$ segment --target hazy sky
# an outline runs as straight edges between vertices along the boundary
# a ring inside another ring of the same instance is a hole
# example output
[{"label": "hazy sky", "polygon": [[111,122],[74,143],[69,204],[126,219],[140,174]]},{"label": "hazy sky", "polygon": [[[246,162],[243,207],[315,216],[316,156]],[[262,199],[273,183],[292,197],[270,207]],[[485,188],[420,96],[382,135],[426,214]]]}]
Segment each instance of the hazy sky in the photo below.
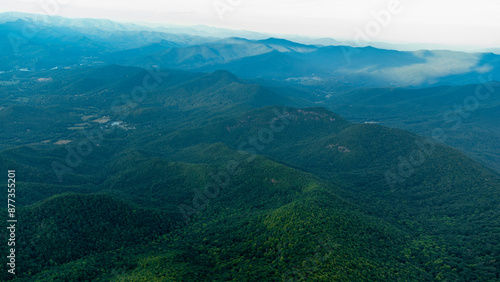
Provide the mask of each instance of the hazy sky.
[{"label": "hazy sky", "polygon": [[210,26],[257,31],[278,34],[295,34],[342,39],[362,38],[364,40],[406,43],[425,43],[463,45],[482,47],[500,47],[500,0],[399,0],[225,0],[43,0],[0,0],[0,11],[17,11],[33,13],[42,13],[70,17],[106,18],[120,21],[165,23],[189,25],[201,24]]}]

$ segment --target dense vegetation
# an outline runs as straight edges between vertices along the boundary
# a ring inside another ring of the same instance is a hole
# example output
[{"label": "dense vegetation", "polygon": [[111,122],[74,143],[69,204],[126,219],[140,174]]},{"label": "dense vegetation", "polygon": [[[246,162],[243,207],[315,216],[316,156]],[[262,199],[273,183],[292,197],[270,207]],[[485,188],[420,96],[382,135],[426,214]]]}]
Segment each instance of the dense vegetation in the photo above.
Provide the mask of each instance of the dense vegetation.
[{"label": "dense vegetation", "polygon": [[[203,74],[171,69],[145,69],[116,65],[97,67],[91,64],[78,65],[72,56],[100,56],[114,62],[130,55],[129,64],[148,64],[155,60],[166,61],[174,68],[217,69],[227,59],[226,67],[251,76],[262,70],[262,79],[280,72],[281,78],[302,68],[310,57],[340,67],[339,48],[308,46],[277,39],[254,41],[233,38],[203,46],[182,42],[162,41],[151,46],[109,46],[82,30],[77,33],[80,43],[70,44],[61,39],[49,47],[43,44],[55,29],[63,37],[74,32],[59,27],[42,31],[23,50],[28,53],[39,48],[41,63],[35,72],[13,70],[0,74],[0,171],[16,169],[17,253],[16,277],[8,273],[4,263],[0,280],[37,281],[456,281],[500,281],[500,175],[495,170],[473,160],[459,150],[409,132],[363,121],[378,121],[424,134],[427,127],[442,127],[452,137],[446,142],[472,154],[494,168],[497,160],[498,126],[495,118],[499,100],[493,97],[479,107],[465,124],[454,133],[439,120],[439,108],[465,99],[476,85],[425,89],[360,89],[330,93],[338,84],[299,86],[275,81],[245,80],[223,70]],[[377,51],[383,59],[396,58],[412,64],[422,63],[422,55],[365,48],[351,66],[401,66],[399,61],[378,62]],[[24,24],[20,21],[0,26],[0,37]],[[4,58],[7,67],[26,62],[26,57]],[[63,44],[62,57],[52,62],[49,58]],[[70,64],[72,69],[46,69],[53,64]],[[145,39],[163,39],[164,34],[145,33]],[[121,36],[139,41],[136,33],[123,32]],[[317,104],[338,109],[341,116]],[[402,113],[416,115],[405,120]],[[468,138],[466,129],[475,128]],[[3,229],[2,239],[10,235]],[[322,99],[327,92],[331,100]]]}]

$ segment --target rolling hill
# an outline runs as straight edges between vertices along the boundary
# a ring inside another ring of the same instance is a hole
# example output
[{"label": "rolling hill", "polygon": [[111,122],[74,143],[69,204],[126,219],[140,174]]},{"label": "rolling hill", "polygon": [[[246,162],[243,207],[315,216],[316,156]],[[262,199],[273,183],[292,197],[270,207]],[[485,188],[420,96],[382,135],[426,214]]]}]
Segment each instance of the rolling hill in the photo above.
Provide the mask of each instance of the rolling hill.
[{"label": "rolling hill", "polygon": [[[500,176],[455,150],[438,144],[426,143],[425,139],[406,132],[377,125],[351,123],[323,108],[297,108],[265,107],[224,119],[217,118],[204,125],[187,125],[181,130],[164,129],[162,137],[156,131],[131,133],[107,132],[99,149],[108,153],[92,153],[73,173],[99,184],[92,187],[81,184],[69,173],[62,184],[55,179],[53,185],[83,194],[62,194],[58,188],[27,205],[20,212],[30,219],[23,241],[31,243],[34,237],[51,238],[58,236],[80,243],[72,234],[94,233],[90,214],[83,222],[78,220],[78,205],[111,207],[96,214],[96,221],[116,210],[113,205],[123,205],[123,214],[141,213],[152,212],[149,235],[125,235],[142,238],[138,246],[123,245],[123,238],[118,244],[109,234],[104,248],[97,246],[98,239],[89,241],[84,253],[79,253],[80,245],[73,247],[76,254],[51,250],[52,261],[42,265],[31,255],[26,260],[34,279],[129,279],[140,280],[163,279],[220,279],[224,280],[285,279],[391,279],[427,280],[432,279],[495,279],[498,274],[496,239],[500,222],[497,216]],[[58,159],[63,164],[67,152],[56,147],[39,150],[40,160],[19,157],[28,155],[30,150],[19,147],[1,153],[22,165],[18,171],[32,171],[37,163],[39,172],[52,173],[50,166],[42,165]],[[412,161],[414,171],[397,172],[402,158],[412,160],[420,152],[422,159]],[[173,220],[174,229],[162,229],[154,221],[159,217]],[[115,218],[112,224],[103,224],[110,234],[120,234]],[[51,245],[41,242],[30,254],[43,251]],[[20,187],[36,186],[36,176],[33,183],[21,182]],[[49,217],[29,216],[30,212],[53,215]],[[77,230],[66,234],[59,229]],[[396,182],[391,174],[404,179]],[[71,211],[60,208],[67,204]],[[85,201],[100,201],[88,205]],[[104,271],[99,262],[106,266]]]},{"label": "rolling hill", "polygon": [[[1,281],[462,281],[498,281],[500,277],[500,174],[495,170],[498,159],[498,91],[499,58],[496,54],[426,50],[409,52],[363,47],[306,45],[279,38],[261,39],[259,35],[247,33],[252,39],[238,37],[214,38],[209,34],[226,34],[230,31],[201,28],[150,29],[107,21],[50,17],[52,23],[41,23],[30,15],[0,14],[0,63],[0,170],[16,170],[16,277],[7,272],[8,264],[3,263]],[[14,43],[8,40],[33,23],[38,31]],[[5,227],[0,235],[5,241],[11,236]]]}]

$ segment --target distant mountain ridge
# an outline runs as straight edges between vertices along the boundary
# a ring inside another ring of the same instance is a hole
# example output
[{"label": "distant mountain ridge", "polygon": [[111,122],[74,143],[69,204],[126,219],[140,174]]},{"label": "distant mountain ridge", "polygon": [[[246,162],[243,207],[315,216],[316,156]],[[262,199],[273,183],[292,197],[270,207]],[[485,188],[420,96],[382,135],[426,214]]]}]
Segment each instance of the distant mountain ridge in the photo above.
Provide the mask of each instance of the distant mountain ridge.
[{"label": "distant mountain ridge", "polygon": [[185,26],[169,24],[153,24],[145,22],[131,23],[120,22],[104,19],[76,18],[66,18],[58,16],[50,16],[18,12],[5,12],[0,14],[0,23],[8,21],[14,21],[19,19],[32,21],[33,20],[38,20],[43,22],[49,20],[52,24],[78,28],[88,26],[95,26],[105,30],[113,31],[125,31],[144,30],[175,34],[179,34],[202,37],[225,38],[232,37],[243,37],[248,39],[257,40],[265,39],[271,37],[285,38],[292,41],[307,45],[328,46],[341,46],[364,47],[371,46],[382,49],[405,51],[432,50],[452,50],[466,52],[479,52],[500,54],[500,48],[483,48],[483,49],[465,46],[453,46],[434,44],[407,44],[383,42],[372,41],[363,43],[347,39],[317,38],[305,36],[282,34],[271,34],[259,32],[218,28],[201,25],[191,26]]}]

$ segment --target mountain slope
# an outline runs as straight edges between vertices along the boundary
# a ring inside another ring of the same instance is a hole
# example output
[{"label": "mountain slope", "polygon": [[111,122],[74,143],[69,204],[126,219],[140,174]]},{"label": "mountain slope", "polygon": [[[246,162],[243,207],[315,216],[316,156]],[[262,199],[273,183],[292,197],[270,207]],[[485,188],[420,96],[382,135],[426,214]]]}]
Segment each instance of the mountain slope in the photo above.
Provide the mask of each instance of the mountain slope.
[{"label": "mountain slope", "polygon": [[[498,109],[500,101],[497,94],[500,90],[496,81],[488,84],[474,84],[462,86],[445,86],[412,90],[393,88],[365,89],[354,90],[343,94],[333,94],[324,104],[348,119],[358,122],[372,121],[381,123],[388,126],[401,128],[424,136],[433,137],[447,144],[460,149],[475,159],[495,169],[500,171],[500,149],[497,142],[500,137],[498,125]],[[435,134],[442,130],[442,137]]]},{"label": "mountain slope", "polygon": [[[211,183],[212,179],[202,174],[214,169],[215,172],[226,169],[225,161],[221,160],[210,169],[204,164],[177,166],[172,187],[158,178],[147,178],[147,174],[158,175],[153,167],[167,172],[173,166],[159,163],[148,155],[134,154],[122,156],[139,165],[134,170],[125,162],[118,162],[129,170],[125,172],[110,164],[114,171],[109,177],[123,180],[112,184],[114,188],[127,189],[132,205],[103,195],[86,195],[70,194],[57,196],[20,210],[20,215],[30,219],[20,231],[23,249],[29,249],[19,277],[29,278],[28,268],[34,279],[110,279],[156,279],[241,280],[274,277],[279,280],[306,277],[321,279],[423,279],[427,275],[403,255],[410,235],[379,219],[367,215],[335,194],[339,190],[314,177],[261,157],[249,162],[238,153],[221,144],[194,148],[211,160],[220,155],[241,163],[231,176],[230,185],[223,185],[218,189],[201,190],[204,196],[197,201],[195,191]],[[176,206],[176,210],[165,212],[141,208],[140,192]],[[153,195],[143,189],[145,183],[134,182],[135,177],[154,180],[158,185]],[[189,223],[186,227],[170,231],[176,219],[186,217]],[[193,170],[202,172],[197,181],[193,181]],[[56,239],[61,241],[57,248],[52,246]],[[94,239],[82,241],[79,236]],[[120,271],[110,271],[120,267],[125,267]],[[147,162],[136,162],[142,158]],[[190,213],[190,206],[196,213]],[[139,167],[149,168],[148,172]],[[111,183],[103,183],[104,188]],[[102,260],[103,255],[109,258]]]},{"label": "mountain slope", "polygon": [[[4,43],[0,45],[4,55],[1,59],[3,72],[15,69],[49,69],[55,67],[100,66],[112,63],[150,68],[154,67],[211,72],[222,69],[230,71],[246,79],[258,77],[303,84],[324,88],[347,85],[353,88],[398,86],[403,87],[424,87],[440,85],[461,85],[475,83],[479,74],[491,80],[500,80],[500,57],[492,53],[470,53],[441,50],[401,51],[379,49],[371,47],[356,48],[347,46],[318,46],[301,44],[278,38],[270,38],[263,40],[251,40],[237,37],[215,38],[168,33],[168,29],[154,30],[140,26],[126,27],[122,24],[85,19],[73,20],[56,17],[48,17],[44,23],[31,16],[20,16],[4,14],[4,21],[0,25],[0,37]],[[35,31],[25,37],[26,27],[34,27]],[[85,24],[90,24],[93,28],[81,28]],[[264,66],[260,62],[272,62]]]},{"label": "mountain slope", "polygon": [[[232,113],[225,118],[206,119],[204,124],[186,124],[183,130],[169,128],[158,119],[155,126],[162,130],[106,131],[100,145],[73,172],[77,177],[67,174],[61,184],[54,179],[53,189],[37,197],[50,197],[61,192],[60,187],[89,195],[63,195],[23,207],[20,211],[31,220],[25,228],[23,242],[40,242],[26,258],[26,266],[33,271],[19,279],[133,279],[137,280],[166,279],[227,280],[270,279],[420,280],[441,279],[494,280],[499,275],[497,259],[500,255],[497,236],[500,226],[498,210],[500,177],[451,148],[429,143],[413,134],[372,124],[353,124],[323,108],[297,108],[265,107],[246,112],[237,117]],[[145,233],[127,235],[148,239],[136,246],[127,247],[114,239],[122,228],[119,221],[103,222],[110,241],[91,240],[83,253],[68,252],[65,248],[50,251],[57,261],[40,264],[42,257],[30,255],[45,250],[53,241],[46,238],[63,238],[76,251],[82,248],[82,241],[73,236],[95,231],[89,223],[111,213],[114,205],[122,205],[127,225],[144,225],[136,213],[153,213],[147,218],[153,220]],[[20,147],[3,152],[8,164],[13,155],[17,162],[16,169],[32,172],[29,182],[19,181],[18,187],[33,187],[38,182],[46,182],[40,172],[51,173],[50,163],[55,159],[64,164],[68,148],[56,148],[39,152],[38,158],[30,158],[32,150]],[[201,77],[182,87],[195,92],[205,89],[207,77],[217,75],[222,85],[238,83],[238,79],[224,71]],[[77,207],[98,205],[105,208],[82,221]],[[412,158],[413,169],[398,171],[403,160]],[[47,225],[39,215],[50,213],[54,223]],[[165,222],[181,228],[161,229]],[[83,184],[86,178],[96,184],[92,187]],[[64,203],[64,210],[53,205],[59,202]],[[62,222],[74,222],[67,229]],[[68,147],[78,149],[76,141]],[[273,160],[254,154],[268,155]],[[421,153],[424,159],[415,160]]]}]

